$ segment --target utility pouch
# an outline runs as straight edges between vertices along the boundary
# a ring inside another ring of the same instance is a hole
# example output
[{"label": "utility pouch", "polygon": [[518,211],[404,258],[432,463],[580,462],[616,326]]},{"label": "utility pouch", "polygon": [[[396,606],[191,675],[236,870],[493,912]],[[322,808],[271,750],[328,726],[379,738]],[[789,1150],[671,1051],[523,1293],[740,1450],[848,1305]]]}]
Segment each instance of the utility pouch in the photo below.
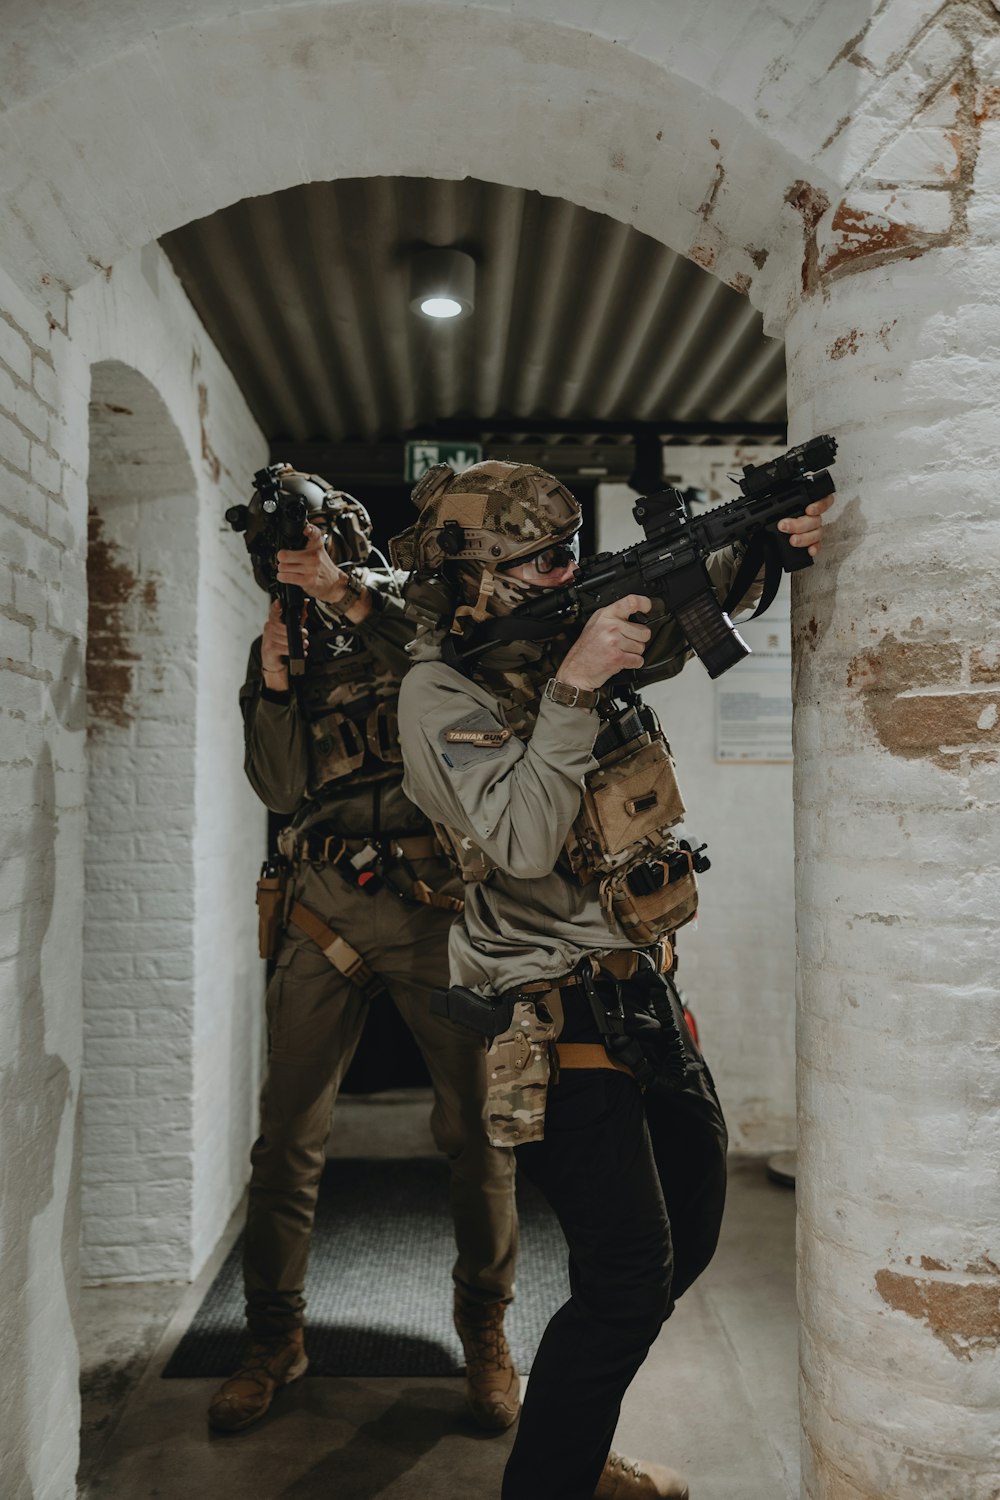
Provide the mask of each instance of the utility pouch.
[{"label": "utility pouch", "polygon": [[366,751],[365,726],[356,724],[342,712],[335,711],[316,719],[309,726],[314,739],[313,744],[316,786],[321,786],[328,782],[348,775],[363,765]]},{"label": "utility pouch", "polygon": [[652,729],[613,749],[587,777],[581,806],[565,848],[573,871],[584,881],[627,862],[629,850],[661,848],[668,840],[669,830],[683,818],[685,809],[678,785],[669,746],[654,719]]},{"label": "utility pouch", "polygon": [[[698,898],[697,882],[693,864],[676,843],[673,849],[668,847],[655,861],[644,854],[619,867],[602,879],[600,887],[602,903],[606,911],[614,917],[637,946],[652,943],[670,934],[694,918],[697,912]],[[674,858],[678,854],[682,855],[683,863],[679,868]]]},{"label": "utility pouch", "polygon": [[270,863],[265,861],[262,867],[256,890],[256,902],[258,910],[258,937],[260,958],[267,960],[274,958],[277,951],[279,939],[285,923],[285,897],[289,871],[288,866],[284,861]]},{"label": "utility pouch", "polygon": [[393,707],[387,702],[380,702],[368,715],[366,723],[366,740],[369,751],[375,758],[388,765],[402,765],[402,757],[397,716]]}]

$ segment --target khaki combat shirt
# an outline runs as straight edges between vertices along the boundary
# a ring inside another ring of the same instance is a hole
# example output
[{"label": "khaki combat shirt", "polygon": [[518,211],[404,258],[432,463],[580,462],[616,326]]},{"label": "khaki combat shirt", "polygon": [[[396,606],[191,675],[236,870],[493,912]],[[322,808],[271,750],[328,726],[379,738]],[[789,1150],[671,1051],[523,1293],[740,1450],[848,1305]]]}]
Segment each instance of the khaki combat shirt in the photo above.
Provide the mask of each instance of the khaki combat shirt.
[{"label": "khaki combat shirt", "polygon": [[[600,722],[598,713],[541,700],[535,728],[525,742],[513,736],[498,744],[451,743],[445,737],[447,730],[503,729],[505,712],[489,690],[438,659],[416,662],[402,683],[398,716],[405,768],[403,791],[433,819],[461,831],[498,865],[486,881],[466,884],[464,913],[451,928],[449,948],[451,983],[497,994],[529,980],[558,977],[571,971],[583,954],[635,946],[616,920],[603,910],[596,881],[584,886],[554,867],[579,809],[585,776],[597,763],[592,753]],[[692,655],[674,618],[655,608],[647,618],[654,632],[644,655],[650,666],[647,681],[675,675]],[[709,573],[720,599],[725,597],[739,560],[730,548],[708,560]],[[742,603],[751,605],[760,595],[761,579],[756,580]]]}]

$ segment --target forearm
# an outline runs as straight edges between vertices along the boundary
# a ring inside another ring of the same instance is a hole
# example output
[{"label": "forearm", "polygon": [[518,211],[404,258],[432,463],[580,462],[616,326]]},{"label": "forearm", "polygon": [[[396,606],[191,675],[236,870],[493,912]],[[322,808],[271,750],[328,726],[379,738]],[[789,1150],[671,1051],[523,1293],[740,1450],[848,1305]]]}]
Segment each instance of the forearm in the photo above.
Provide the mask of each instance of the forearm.
[{"label": "forearm", "polygon": [[293,812],[306,792],[309,774],[309,756],[305,730],[294,695],[290,692],[272,689],[265,681],[275,673],[263,674],[258,642],[251,651],[246,682],[239,696],[244,724],[245,756],[244,765],[247,776],[257,795],[274,812],[287,813]]}]

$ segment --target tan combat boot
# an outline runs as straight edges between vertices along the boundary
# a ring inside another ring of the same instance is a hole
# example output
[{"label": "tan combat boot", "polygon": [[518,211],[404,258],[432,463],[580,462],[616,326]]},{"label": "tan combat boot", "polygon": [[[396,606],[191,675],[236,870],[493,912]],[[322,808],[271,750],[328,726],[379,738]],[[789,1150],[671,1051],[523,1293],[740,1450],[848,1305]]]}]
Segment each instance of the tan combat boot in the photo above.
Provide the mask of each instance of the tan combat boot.
[{"label": "tan combat boot", "polygon": [[502,1302],[479,1304],[464,1298],[455,1290],[454,1323],[463,1346],[466,1362],[466,1398],[473,1417],[479,1426],[494,1431],[505,1431],[517,1418],[520,1408],[520,1386],[518,1374],[503,1331],[504,1306]]},{"label": "tan combat boot", "polygon": [[303,1330],[299,1328],[286,1334],[264,1340],[252,1340],[238,1371],[222,1385],[213,1397],[208,1410],[209,1425],[216,1430],[230,1432],[242,1430],[258,1420],[267,1412],[277,1389],[299,1378],[305,1373],[309,1362],[303,1346]]},{"label": "tan combat boot", "polygon": [[594,1493],[594,1500],[689,1500],[689,1486],[679,1474],[665,1466],[627,1458],[612,1451],[609,1455]]}]

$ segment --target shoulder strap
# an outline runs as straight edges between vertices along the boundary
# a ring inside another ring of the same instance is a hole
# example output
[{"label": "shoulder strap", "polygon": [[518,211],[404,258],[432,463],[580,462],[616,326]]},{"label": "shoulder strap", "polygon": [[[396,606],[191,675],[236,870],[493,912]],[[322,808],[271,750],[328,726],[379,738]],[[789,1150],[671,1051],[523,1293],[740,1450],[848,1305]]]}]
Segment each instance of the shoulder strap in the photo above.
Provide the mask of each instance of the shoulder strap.
[{"label": "shoulder strap", "polygon": [[369,1001],[384,992],[384,986],[379,978],[365,963],[361,955],[344,938],[328,927],[309,909],[297,901],[292,907],[289,915],[290,921],[319,946],[332,966],[360,989]]}]

